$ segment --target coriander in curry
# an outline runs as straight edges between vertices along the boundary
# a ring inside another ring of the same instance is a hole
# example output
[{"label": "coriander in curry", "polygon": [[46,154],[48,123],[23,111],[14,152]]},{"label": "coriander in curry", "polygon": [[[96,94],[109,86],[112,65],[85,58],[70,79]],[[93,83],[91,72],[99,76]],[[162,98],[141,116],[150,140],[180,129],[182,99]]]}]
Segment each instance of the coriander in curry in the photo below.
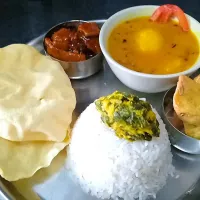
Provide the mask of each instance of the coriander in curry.
[{"label": "coriander in curry", "polygon": [[175,21],[171,20],[165,23],[159,23],[150,21],[149,17],[139,17],[123,22],[115,27],[111,33],[108,40],[108,49],[112,57],[119,63],[125,67],[132,70],[143,73],[150,74],[172,74],[184,71],[190,68],[196,61],[199,55],[199,44],[198,40],[194,34],[191,30],[184,32],[180,26]]},{"label": "coriander in curry", "polygon": [[137,96],[130,94],[122,93],[117,91],[112,94],[104,97],[102,97],[95,101],[96,108],[101,114],[101,118],[104,123],[108,126],[114,129],[115,133],[119,138],[123,138],[129,141],[142,140],[148,140],[148,141],[152,140],[152,137],[159,137],[160,132],[159,125],[158,121],[157,121],[155,113],[152,111],[151,106],[148,102],[140,100]]}]

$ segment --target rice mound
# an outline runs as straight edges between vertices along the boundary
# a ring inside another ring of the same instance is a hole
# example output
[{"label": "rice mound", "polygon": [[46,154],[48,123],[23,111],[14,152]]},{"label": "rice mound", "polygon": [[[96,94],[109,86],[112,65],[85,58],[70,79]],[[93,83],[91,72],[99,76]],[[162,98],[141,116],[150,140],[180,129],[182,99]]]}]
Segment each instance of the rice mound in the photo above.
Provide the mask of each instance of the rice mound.
[{"label": "rice mound", "polygon": [[72,138],[71,143],[68,148],[68,157],[66,165],[85,192],[102,199],[115,199],[122,198],[125,200],[131,200],[136,199],[143,200],[149,197],[156,197],[156,193],[165,185],[168,175],[173,176],[175,170],[172,164],[172,155],[168,135],[163,122],[157,112],[153,110],[155,112],[160,125],[160,137],[156,138],[154,137],[151,142],[145,141],[137,141],[131,142],[118,138],[113,130],[105,125],[101,120],[99,111],[97,111],[94,103],[91,103],[80,116],[75,125],[72,132]]}]

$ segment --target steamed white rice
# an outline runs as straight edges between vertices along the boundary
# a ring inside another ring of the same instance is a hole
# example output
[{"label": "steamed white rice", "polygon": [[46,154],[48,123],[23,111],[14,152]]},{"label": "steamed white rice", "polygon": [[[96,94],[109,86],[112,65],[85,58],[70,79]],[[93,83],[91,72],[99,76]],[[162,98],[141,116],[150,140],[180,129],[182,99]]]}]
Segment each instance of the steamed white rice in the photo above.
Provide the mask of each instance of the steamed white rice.
[{"label": "steamed white rice", "polygon": [[85,192],[102,199],[107,199],[111,198],[115,199],[122,198],[125,200],[131,200],[136,199],[143,200],[150,196],[155,198],[158,191],[165,185],[168,175],[174,175],[174,168],[172,165],[172,155],[168,135],[162,120],[155,110],[160,126],[161,133],[159,138],[153,138],[151,142],[145,141],[141,141],[129,142],[116,136],[114,131],[103,123],[100,118],[100,113],[97,111],[94,103],[91,103],[81,115],[74,126],[72,133],[72,139],[68,151],[67,168],[70,169],[74,176]]}]

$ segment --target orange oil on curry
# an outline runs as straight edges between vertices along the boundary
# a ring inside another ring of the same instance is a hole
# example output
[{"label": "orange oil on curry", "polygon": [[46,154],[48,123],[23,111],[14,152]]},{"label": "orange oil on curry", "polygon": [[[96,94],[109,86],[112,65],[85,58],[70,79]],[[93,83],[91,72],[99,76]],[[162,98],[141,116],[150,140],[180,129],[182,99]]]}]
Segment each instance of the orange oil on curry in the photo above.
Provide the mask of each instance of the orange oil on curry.
[{"label": "orange oil on curry", "polygon": [[108,40],[108,49],[112,57],[119,63],[125,67],[132,70],[139,72],[150,74],[172,74],[184,71],[188,69],[194,65],[199,55],[199,43],[197,38],[192,31],[184,32],[180,26],[175,21],[171,20],[166,23],[161,23],[153,22],[149,20],[149,16],[141,17],[125,21],[115,27],[111,33]]}]

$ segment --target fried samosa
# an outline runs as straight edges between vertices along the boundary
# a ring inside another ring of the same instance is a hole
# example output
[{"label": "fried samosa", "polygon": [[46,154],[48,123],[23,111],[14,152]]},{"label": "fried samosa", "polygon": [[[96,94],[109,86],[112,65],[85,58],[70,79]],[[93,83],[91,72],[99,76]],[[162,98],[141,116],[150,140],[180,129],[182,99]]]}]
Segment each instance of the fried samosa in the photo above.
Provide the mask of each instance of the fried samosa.
[{"label": "fried samosa", "polygon": [[183,121],[186,134],[197,139],[200,139],[200,83],[200,76],[196,77],[195,81],[186,76],[180,76],[179,79],[176,90],[174,95],[173,102],[174,109],[180,119]]},{"label": "fried samosa", "polygon": [[189,124],[185,122],[184,125],[185,133],[189,136],[200,140],[200,125],[195,125]]},{"label": "fried samosa", "polygon": [[179,118],[184,122],[186,122],[190,124],[199,124],[200,126],[200,84],[199,84],[193,80],[186,76],[182,76],[184,75],[180,76],[174,96],[173,101],[174,110],[175,110]]}]

